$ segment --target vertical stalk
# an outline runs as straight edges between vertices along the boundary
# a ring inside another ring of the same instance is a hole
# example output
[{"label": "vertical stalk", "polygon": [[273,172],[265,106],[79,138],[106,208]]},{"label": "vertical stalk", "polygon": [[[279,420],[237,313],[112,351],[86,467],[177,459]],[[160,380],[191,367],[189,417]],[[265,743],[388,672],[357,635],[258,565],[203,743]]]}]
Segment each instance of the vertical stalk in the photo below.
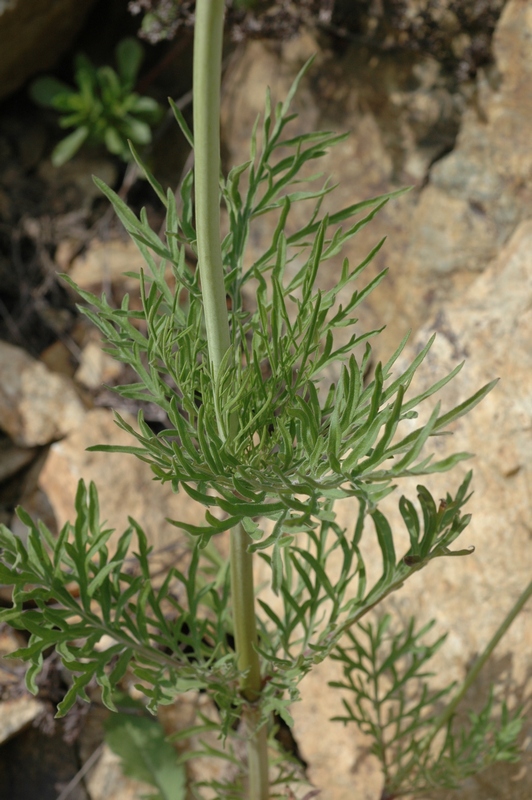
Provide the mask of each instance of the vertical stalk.
[{"label": "vertical stalk", "polygon": [[242,681],[241,690],[246,699],[251,702],[256,702],[260,696],[261,680],[258,656],[255,647],[257,643],[257,636],[255,619],[253,578],[252,565],[252,555],[248,550],[250,540],[241,523],[231,530],[230,546],[231,544],[230,561],[233,611],[234,617],[234,632],[238,666],[241,671],[246,673]]},{"label": "vertical stalk", "polygon": [[196,4],[193,73],[193,108],[195,164],[194,170],[196,227],[198,255],[209,355],[215,380],[218,376],[221,360],[230,346],[230,338],[220,239],[220,192],[219,187],[220,165],[220,94],[224,4],[223,0],[198,0]]},{"label": "vertical stalk", "polygon": [[[220,173],[220,93],[224,6],[224,0],[197,0],[194,48],[193,100],[195,159],[195,203],[198,257],[209,355],[215,384],[215,391],[222,359],[231,345],[220,239],[219,177]],[[244,673],[240,687],[242,695],[249,703],[244,714],[244,721],[248,738],[249,800],[269,800],[267,738],[265,725],[259,729],[261,680],[258,655],[255,649],[257,639],[252,555],[249,551],[250,539],[243,527],[239,525],[231,531],[231,589],[236,650],[238,667]]]}]

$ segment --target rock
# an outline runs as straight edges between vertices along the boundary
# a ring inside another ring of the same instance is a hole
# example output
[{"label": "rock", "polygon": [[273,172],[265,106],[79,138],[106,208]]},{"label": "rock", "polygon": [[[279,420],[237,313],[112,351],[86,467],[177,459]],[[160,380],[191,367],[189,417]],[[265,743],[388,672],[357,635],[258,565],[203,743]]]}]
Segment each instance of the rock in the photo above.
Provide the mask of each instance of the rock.
[{"label": "rock", "polygon": [[346,727],[341,723],[330,719],[335,715],[341,715],[345,710],[342,705],[340,692],[327,686],[328,681],[343,679],[340,664],[329,660],[315,667],[301,684],[302,700],[290,707],[295,724],[292,731],[300,752],[307,763],[306,776],[313,786],[323,791],[320,797],[330,800],[376,800],[380,799],[383,783],[383,776],[378,760],[369,754],[370,741],[352,726]]},{"label": "rock", "polygon": [[68,48],[79,31],[94,0],[82,0],[78,2],[71,0],[61,0],[50,5],[46,0],[3,0],[0,5],[0,97],[5,97],[24,84],[27,79],[36,73],[51,68]]},{"label": "rock", "polygon": [[[82,423],[68,437],[52,446],[48,458],[40,475],[39,484],[49,499],[60,528],[68,520],[73,521],[74,500],[78,482],[82,478],[87,483],[94,481],[99,492],[101,519],[121,534],[128,526],[127,516],[131,516],[141,525],[154,549],[169,547],[171,560],[187,549],[181,532],[167,522],[166,518],[201,524],[205,512],[183,492],[177,495],[173,493],[168,483],[162,484],[155,481],[148,465],[131,455],[115,453],[86,452],[88,446],[98,444],[135,445],[135,440],[115,425],[111,411],[104,409],[95,409],[87,413]],[[122,414],[129,424],[135,425],[135,419],[127,414]]]},{"label": "rock", "polygon": [[49,346],[39,355],[39,360],[52,372],[61,374],[73,379],[76,369],[73,354],[62,340],[58,340]]},{"label": "rock", "polygon": [[42,713],[43,707],[41,702],[28,694],[11,700],[4,700],[0,702],[0,745],[25,728],[30,724]]},{"label": "rock", "polygon": [[72,384],[67,378],[50,372],[45,365],[34,359],[21,349],[5,342],[0,342],[0,426],[18,446],[27,447],[46,444],[63,436],[78,426],[84,417],[84,410]]},{"label": "rock", "polygon": [[101,345],[95,341],[90,341],[83,349],[81,355],[80,363],[74,377],[76,381],[89,389],[98,389],[104,383],[111,382],[119,376],[122,369],[121,364],[103,351]]},{"label": "rock", "polygon": [[140,797],[152,796],[146,793],[153,791],[153,787],[149,785],[125,776],[122,771],[120,758],[104,743],[99,757],[94,766],[89,772],[86,780],[86,784],[91,800],[136,800]]},{"label": "rock", "polygon": [[[447,641],[435,660],[435,686],[462,679],[468,666],[487,643],[531,578],[530,539],[531,535],[529,477],[532,470],[532,353],[529,345],[532,340],[532,219],[522,222],[498,258],[457,301],[448,304],[416,338],[413,348],[422,348],[434,330],[439,334],[411,391],[417,394],[450,371],[463,356],[468,356],[464,371],[441,393],[445,409],[457,404],[497,376],[501,382],[476,409],[453,425],[454,436],[435,439],[431,449],[440,457],[460,449],[478,454],[476,458],[448,475],[402,482],[399,491],[414,500],[416,483],[425,483],[437,497],[457,488],[467,469],[474,468],[474,493],[466,510],[474,515],[471,524],[459,541],[461,548],[473,544],[477,551],[466,559],[440,559],[412,578],[378,610],[389,610],[400,623],[414,614],[421,623],[436,619],[435,637],[449,631]],[[294,734],[304,758],[309,761],[309,778],[327,791],[327,800],[347,800],[355,796],[374,800],[378,795],[379,779],[374,760],[363,757],[367,741],[352,725],[346,728],[326,720],[340,710],[340,692],[327,688],[327,681],[339,679],[339,664],[324,661],[302,684],[303,701],[292,708],[295,721]],[[531,609],[525,608],[503,639],[465,702],[478,711],[487,700],[490,683],[495,683],[498,697],[514,708],[532,691],[529,656],[532,646]],[[524,800],[532,795],[529,751],[524,752],[521,765],[496,765],[485,774],[469,780],[461,791],[448,796],[460,800],[485,800],[488,785],[491,798]],[[409,547],[397,509],[397,492],[382,504],[405,549]],[[338,522],[351,531],[356,510],[349,500],[337,505]],[[380,554],[370,534],[365,544],[367,563],[377,579]],[[531,722],[526,719],[521,742],[532,733]],[[335,770],[329,770],[334,758]]]},{"label": "rock", "polygon": [[126,290],[138,290],[138,280],[124,275],[125,272],[137,272],[146,267],[145,262],[134,242],[130,238],[126,240],[117,240],[106,241],[94,240],[83,254],[74,259],[69,274],[70,278],[81,288],[95,292],[101,293],[102,287],[113,283],[120,282]]},{"label": "rock", "polygon": [[34,458],[36,454],[35,448],[23,448],[14,446],[7,438],[0,438],[0,483],[14,475]]},{"label": "rock", "polygon": [[[527,476],[532,468],[531,428],[532,408],[532,354],[529,347],[532,336],[532,290],[531,275],[532,219],[521,223],[500,255],[460,299],[444,307],[429,326],[419,332],[416,344],[426,340],[433,331],[437,332],[437,340],[427,359],[415,388],[424,386],[447,371],[465,356],[467,360],[464,370],[445,390],[442,397],[447,407],[460,401],[493,378],[500,378],[500,383],[473,412],[455,423],[453,441],[449,442],[446,437],[437,440],[438,455],[459,448],[478,454],[476,460],[461,469],[475,468],[475,493],[471,505],[476,530],[482,531],[474,561],[482,563],[482,581],[493,587],[503,584],[505,595],[515,594],[525,585],[530,568],[526,556],[531,529]],[[499,606],[483,609],[483,620],[495,621],[501,613]],[[461,618],[473,620],[476,612],[466,603],[461,610]]]},{"label": "rock", "polygon": [[405,256],[392,259],[395,268],[405,274],[398,285],[397,303],[404,311],[408,324],[416,328],[431,309],[465,289],[499,252],[520,222],[530,216],[532,205],[532,192],[529,179],[532,163],[528,133],[532,122],[532,95],[530,80],[532,69],[529,42],[532,35],[532,16],[529,4],[512,0],[506,4],[496,30],[493,43],[495,64],[479,77],[475,101],[464,114],[456,146],[450,154],[437,161],[430,170],[429,184],[422,192],[411,224],[411,240]]},{"label": "rock", "polygon": [[[432,161],[453,145],[465,100],[460,93],[450,91],[435,60],[407,53],[371,55],[368,50],[354,45],[346,47],[342,53],[321,50],[309,34],[295,40],[275,45],[262,42],[249,42],[230,66],[225,77],[222,111],[222,132],[228,169],[249,159],[249,136],[258,113],[263,111],[266,86],[270,86],[274,103],[284,99],[298,71],[312,54],[317,53],[316,60],[302,82],[293,102],[294,109],[300,116],[285,129],[287,137],[317,129],[351,133],[346,140],[332,149],[318,164],[308,165],[307,175],[318,170],[340,185],[324,201],[322,210],[331,213],[361,200],[424,181]],[[379,337],[380,346],[388,351],[405,332],[404,315],[397,312],[397,287],[408,279],[404,260],[419,199],[419,188],[389,202],[374,220],[349,242],[342,253],[322,265],[317,278],[319,287],[326,291],[335,283],[345,256],[354,268],[385,235],[389,239],[357,284],[361,288],[378,272],[392,264],[397,265],[378,289],[356,312],[362,328],[369,330],[389,325],[391,334]],[[264,215],[251,231],[247,257],[250,263],[268,247],[277,221],[274,215]],[[300,203],[292,208],[290,230],[296,229],[308,219],[309,203]],[[347,293],[339,295],[338,303],[345,302]],[[288,268],[288,272],[299,264],[297,258]]]},{"label": "rock", "polygon": [[[317,51],[316,59],[293,102],[300,116],[286,131],[294,134],[315,129],[352,132],[350,137],[321,161],[320,169],[341,185],[324,201],[323,210],[333,211],[359,200],[413,183],[416,188],[407,195],[390,202],[377,218],[354,238],[341,255],[323,266],[317,281],[326,288],[338,272],[344,255],[355,265],[384,234],[389,239],[365,275],[369,277],[385,266],[391,268],[388,277],[357,311],[363,327],[388,327],[376,343],[379,357],[387,355],[409,329],[416,330],[430,319],[439,304],[464,291],[497,254],[519,222],[529,216],[532,200],[529,177],[531,159],[528,136],[532,120],[529,41],[532,21],[528,4],[512,0],[505,5],[493,38],[494,63],[479,69],[476,82],[456,85],[435,58],[402,50],[377,53],[357,44],[332,53],[324,50],[307,35],[285,43],[248,42],[228,68],[224,91],[222,128],[228,168],[248,159],[249,134],[258,111],[262,113],[266,84],[271,85],[273,101],[282,100],[304,60]],[[250,258],[263,251],[271,238],[276,221],[264,215],[250,237]],[[294,227],[304,219],[303,206],[293,208]],[[409,7],[407,15],[410,24],[418,13]]]},{"label": "rock", "polygon": [[21,635],[4,624],[0,628],[0,690],[2,698],[0,702],[0,745],[25,728],[43,712],[43,703],[28,693],[24,687],[24,679],[25,667],[20,660],[4,660],[4,656],[27,644]]}]

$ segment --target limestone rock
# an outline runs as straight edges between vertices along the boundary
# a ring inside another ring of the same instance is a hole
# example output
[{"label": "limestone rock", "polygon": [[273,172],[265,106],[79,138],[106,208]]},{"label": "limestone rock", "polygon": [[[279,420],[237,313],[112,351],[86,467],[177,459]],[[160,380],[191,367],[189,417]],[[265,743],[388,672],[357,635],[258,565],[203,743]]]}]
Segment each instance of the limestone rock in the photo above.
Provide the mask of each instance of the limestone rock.
[{"label": "limestone rock", "polygon": [[18,88],[33,74],[50,68],[68,48],[79,31],[90,8],[94,4],[94,0],[61,0],[52,4],[44,0],[4,0],[0,5],[0,97],[5,97]]},{"label": "limestone rock", "polygon": [[122,368],[120,363],[104,352],[100,344],[96,341],[89,341],[82,351],[79,366],[75,374],[75,380],[84,386],[89,389],[98,389],[103,383],[107,383],[118,376]]},{"label": "limestone rock", "polygon": [[[73,521],[74,499],[79,479],[95,482],[99,492],[101,519],[121,534],[128,526],[128,516],[133,517],[142,527],[155,549],[176,547],[170,553],[170,557],[186,549],[180,531],[167,522],[166,518],[201,524],[204,518],[204,510],[183,493],[174,494],[168,483],[162,484],[154,480],[148,465],[131,455],[115,453],[86,452],[86,447],[97,444],[135,445],[135,440],[115,425],[111,411],[105,409],[95,409],[87,413],[83,421],[71,435],[53,445],[39,479],[40,486],[49,499],[60,527],[67,521]],[[129,424],[135,425],[135,420],[128,415],[122,414]]]},{"label": "limestone rock", "polygon": [[[474,493],[466,510],[473,514],[473,521],[460,540],[460,548],[473,544],[477,551],[467,558],[439,559],[411,579],[380,608],[390,611],[401,623],[414,614],[421,624],[433,618],[438,622],[435,636],[448,631],[448,639],[435,661],[437,686],[462,679],[468,666],[489,640],[532,576],[530,478],[532,467],[532,281],[532,219],[521,224],[499,257],[457,302],[446,306],[431,324],[420,331],[413,348],[420,349],[434,331],[439,334],[411,391],[420,392],[452,369],[466,355],[466,367],[441,395],[445,409],[457,404],[497,376],[502,380],[477,408],[454,424],[454,436],[433,439],[438,458],[461,449],[478,454],[476,458],[446,475],[402,482],[399,491],[415,501],[415,484],[424,482],[438,498],[456,490],[467,469],[474,469]],[[310,762],[309,777],[326,792],[327,800],[347,800],[357,795],[372,800],[378,797],[379,778],[378,767],[364,752],[368,742],[353,727],[325,721],[340,710],[339,690],[326,688],[327,681],[338,679],[339,669],[336,663],[324,662],[302,683],[302,703],[294,705],[295,736],[303,756]],[[499,700],[505,699],[513,709],[532,691],[529,656],[532,645],[532,610],[526,607],[502,640],[466,702],[478,711],[487,700],[490,682],[495,683]],[[485,800],[488,785],[493,800],[524,800],[532,795],[531,753],[526,748],[520,765],[496,765],[486,773],[468,781],[462,790],[449,796],[461,800]],[[397,492],[382,503],[394,530],[402,535],[405,529],[397,510]],[[381,557],[370,534],[364,546],[367,563],[376,580]],[[351,531],[356,510],[349,501],[337,504],[338,522]],[[530,718],[526,720],[521,741],[526,744],[532,731]],[[408,547],[406,533],[403,540],[404,550]],[[335,770],[329,770],[334,758]]]},{"label": "limestone rock", "polygon": [[[321,170],[339,185],[324,201],[322,210],[331,213],[361,200],[424,181],[432,161],[453,145],[465,104],[464,95],[450,90],[437,62],[408,53],[371,55],[357,45],[349,46],[340,54],[320,49],[316,41],[308,34],[286,43],[249,42],[229,67],[225,78],[222,108],[222,130],[228,169],[249,159],[249,135],[257,114],[263,112],[266,87],[270,86],[273,102],[283,101],[298,71],[312,54],[317,53],[314,63],[302,82],[293,102],[293,108],[300,116],[285,129],[287,137],[317,129],[351,133],[346,141],[335,147],[317,164],[309,165],[308,174]],[[361,230],[340,255],[323,264],[318,274],[318,283],[325,291],[335,283],[344,257],[348,257],[353,267],[360,262],[384,235],[389,239],[359,282],[359,287],[392,262],[398,265],[378,290],[356,313],[365,329],[379,328],[398,318],[396,299],[398,284],[404,282],[407,266],[404,259],[411,234],[411,223],[418,205],[420,193],[416,190],[390,202],[370,224]],[[248,245],[250,260],[263,252],[270,242],[277,221],[274,215],[264,215],[252,231]],[[308,219],[310,204],[296,204],[291,211],[291,229],[295,229]],[[295,269],[300,262],[296,260],[290,268]]]},{"label": "limestone rock", "polygon": [[129,239],[123,240],[100,241],[96,239],[90,244],[85,253],[74,259],[69,275],[74,282],[81,287],[100,294],[104,285],[120,282],[126,290],[138,289],[138,280],[125,276],[125,272],[137,272],[147,266],[134,242]]},{"label": "limestone rock", "polygon": [[7,437],[0,439],[0,483],[15,474],[32,460],[36,454],[36,450],[32,448],[23,448],[12,445]]},{"label": "limestone rock", "polygon": [[[370,277],[385,266],[391,269],[386,279],[357,312],[363,327],[388,327],[376,343],[379,358],[387,356],[409,329],[415,330],[428,321],[439,304],[464,291],[497,255],[520,221],[531,215],[529,134],[532,110],[530,46],[532,18],[529,3],[509,0],[500,18],[493,39],[494,64],[479,70],[476,82],[454,88],[436,60],[408,53],[375,55],[357,44],[338,53],[321,50],[307,35],[283,44],[248,43],[230,65],[224,86],[223,133],[229,167],[248,160],[249,134],[258,111],[262,112],[266,85],[270,85],[275,102],[285,98],[291,82],[308,56],[319,53],[294,100],[294,109],[301,115],[288,129],[294,134],[315,129],[352,132],[349,138],[320,162],[320,169],[341,185],[324,201],[323,209],[331,212],[362,199],[414,183],[414,192],[390,202],[368,227],[359,233],[338,258],[331,260],[321,268],[317,281],[326,288],[332,283],[344,256],[356,265],[383,235],[389,239],[366,274]],[[250,257],[262,252],[271,238],[276,220],[264,216],[250,238]],[[303,205],[293,209],[295,227],[304,217]]]},{"label": "limestone rock", "polygon": [[43,707],[41,702],[28,694],[20,697],[0,702],[0,744],[2,744],[7,740],[18,733],[36,719],[42,711]]},{"label": "limestone rock", "polygon": [[29,447],[46,444],[67,434],[81,423],[85,412],[72,384],[67,378],[50,372],[45,365],[34,359],[22,349],[0,341],[0,426],[18,446]]},{"label": "limestone rock", "polygon": [[0,628],[0,689],[2,693],[2,699],[0,703],[0,745],[28,726],[43,711],[43,703],[32,696],[22,688],[25,668],[20,660],[4,660],[3,656],[14,651],[25,644],[24,639],[16,632],[4,624]]},{"label": "limestone rock", "polygon": [[532,163],[528,132],[532,123],[532,107],[530,39],[532,35],[532,16],[530,4],[512,0],[506,4],[494,35],[493,47],[495,64],[478,79],[475,101],[464,114],[456,146],[449,154],[435,163],[430,171],[429,184],[421,193],[418,206],[412,221],[412,237],[405,258],[392,260],[397,269],[406,269],[406,278],[399,283],[396,302],[403,308],[409,324],[417,327],[420,319],[426,321],[428,309],[464,290],[500,251],[520,222],[530,216],[532,205],[532,192],[529,179]]}]

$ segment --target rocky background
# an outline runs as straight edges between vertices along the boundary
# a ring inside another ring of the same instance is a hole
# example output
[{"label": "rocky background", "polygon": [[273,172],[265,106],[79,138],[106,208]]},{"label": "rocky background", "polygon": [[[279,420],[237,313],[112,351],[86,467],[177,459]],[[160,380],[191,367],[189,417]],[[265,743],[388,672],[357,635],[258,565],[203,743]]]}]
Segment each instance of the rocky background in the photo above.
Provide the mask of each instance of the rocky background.
[{"label": "rocky background", "polygon": [[[339,1],[276,3],[265,12],[231,17],[223,91],[224,168],[246,161],[249,133],[269,85],[274,98],[282,99],[306,58],[318,54],[295,102],[299,130],[326,129],[351,132],[349,139],[325,158],[323,169],[341,184],[329,200],[332,209],[409,184],[413,191],[389,204],[344,253],[354,264],[385,234],[389,238],[372,269],[389,268],[388,277],[360,312],[363,328],[387,326],[375,345],[377,358],[386,358],[410,328],[410,356],[436,331],[438,336],[418,381],[429,384],[465,359],[465,368],[445,393],[444,402],[456,403],[496,376],[502,380],[485,401],[455,427],[455,448],[476,453],[472,521],[462,545],[475,544],[474,556],[433,563],[389,602],[398,618],[436,619],[438,632],[450,631],[439,673],[459,679],[531,577],[532,567],[532,146],[532,1],[477,0],[466,2],[414,0],[351,3]],[[97,482],[104,518],[121,531],[129,513],[144,527],[161,560],[180,558],[183,545],[165,518],[197,519],[202,510],[153,481],[149,469],[129,456],[86,453],[88,445],[127,439],[114,424],[111,408],[119,400],[104,386],[125,380],[121,367],[102,352],[100,338],[76,312],[75,299],[56,276],[65,270],[83,287],[119,298],[135,288],[122,273],[141,264],[136,248],[126,239],[89,180],[93,172],[124,193],[135,208],[146,204],[153,224],[162,222],[161,211],[142,183],[130,181],[122,166],[104,153],[87,151],[57,171],[48,160],[58,134],[53,119],[35,110],[25,95],[27,78],[54,65],[61,78],[67,76],[72,54],[82,49],[110,60],[108,48],[137,25],[122,3],[77,3],[74,15],[68,3],[52,4],[60,22],[39,3],[0,2],[0,83],[4,100],[0,131],[0,519],[24,536],[13,509],[19,503],[55,530],[71,517],[78,478]],[[22,691],[20,666],[0,661],[0,794],[16,799],[56,798],[92,753],[101,748],[92,768],[61,798],[121,800],[138,796],[142,788],[121,775],[112,756],[101,744],[100,710],[79,709],[68,730],[52,723],[53,708],[65,686],[51,662],[37,700]],[[293,709],[296,741],[310,780],[327,800],[378,800],[382,781],[378,767],[355,732],[327,720],[341,709],[339,695],[326,687],[339,673],[336,664],[323,664],[302,685],[303,701]],[[532,611],[526,608],[502,643],[470,699],[473,709],[485,702],[490,681],[511,705],[531,704]],[[161,42],[148,50],[143,92],[184,98],[190,87],[190,3],[183,3],[181,24],[172,43]],[[530,713],[522,735],[523,757],[519,765],[495,766],[452,795],[459,800],[528,800],[532,794],[532,726]],[[162,123],[151,156],[159,180],[176,186],[188,154],[173,127]],[[203,699],[190,698],[162,720],[169,727],[184,723]],[[435,491],[454,491],[467,467],[430,484]],[[0,653],[15,649],[20,636],[4,629],[0,637]],[[260,250],[270,236],[267,219],[250,245]],[[350,526],[354,509],[347,504],[338,508],[339,519]],[[318,279],[328,288],[337,265],[329,263]],[[93,46],[105,14],[108,43]],[[144,413],[154,426],[162,422],[149,407]],[[119,413],[135,415],[137,408],[121,405]]]}]

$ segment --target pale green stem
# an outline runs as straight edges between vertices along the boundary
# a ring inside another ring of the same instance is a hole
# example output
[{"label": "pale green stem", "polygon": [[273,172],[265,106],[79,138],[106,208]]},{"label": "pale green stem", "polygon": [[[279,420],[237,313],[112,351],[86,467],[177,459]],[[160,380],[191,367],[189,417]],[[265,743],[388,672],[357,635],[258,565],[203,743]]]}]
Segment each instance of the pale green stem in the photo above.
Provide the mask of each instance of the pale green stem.
[{"label": "pale green stem", "polygon": [[253,575],[252,568],[252,555],[248,550],[250,542],[249,537],[240,523],[231,530],[231,553],[230,557],[233,612],[234,616],[234,634],[239,670],[245,673],[241,686],[241,691],[248,701],[254,702],[260,697],[261,679],[259,661],[255,647],[257,643],[257,636],[255,619]]},{"label": "pale green stem", "polygon": [[193,75],[193,106],[195,165],[194,171],[195,193],[195,207],[198,255],[209,355],[215,379],[217,378],[221,361],[230,346],[230,337],[220,239],[220,191],[219,187],[220,165],[220,93],[224,4],[223,0],[199,0],[196,4]]},{"label": "pale green stem", "polygon": [[[194,48],[194,67],[193,90],[195,169],[195,199],[198,258],[210,362],[215,384],[212,391],[217,391],[217,381],[222,360],[231,345],[220,239],[219,181],[220,169],[220,92],[224,5],[223,0],[197,0]],[[249,551],[250,539],[243,527],[239,525],[231,531],[231,590],[237,664],[243,675],[240,690],[249,705],[243,714],[248,738],[249,800],[269,800],[267,739],[266,725],[259,729],[261,681],[259,659],[255,648],[257,640],[253,578],[253,558]]]},{"label": "pale green stem", "polygon": [[249,706],[245,714],[246,731],[254,733],[247,740],[247,749],[249,776],[249,780],[247,789],[249,797],[258,800],[268,800],[269,796],[267,733],[267,727],[264,723],[258,731],[257,726],[260,719],[260,708]]}]

